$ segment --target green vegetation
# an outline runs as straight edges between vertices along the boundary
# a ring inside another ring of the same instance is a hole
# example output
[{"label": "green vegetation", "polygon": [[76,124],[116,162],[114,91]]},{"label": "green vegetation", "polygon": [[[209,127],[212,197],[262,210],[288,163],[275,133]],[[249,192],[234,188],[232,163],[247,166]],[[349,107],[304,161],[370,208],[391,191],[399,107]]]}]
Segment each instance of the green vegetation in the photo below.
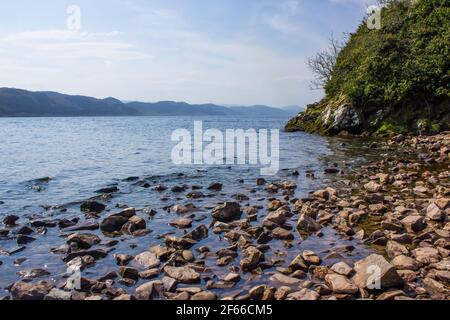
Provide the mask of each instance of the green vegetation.
[{"label": "green vegetation", "polygon": [[[449,128],[450,96],[450,0],[420,0],[416,1],[389,1],[381,13],[381,30],[369,30],[365,20],[355,33],[350,35],[348,42],[343,47],[336,59],[329,78],[324,84],[326,95],[325,100],[320,103],[322,107],[319,113],[316,105],[312,106],[302,115],[290,121],[287,130],[305,130],[310,132],[337,133],[343,130],[357,133],[365,131],[383,133],[392,133],[408,131],[434,131],[445,130]],[[345,96],[345,104],[351,107],[360,118],[349,125],[348,121],[342,125],[337,121],[333,121],[329,125],[329,118],[323,116],[327,113],[334,114],[342,105],[334,106],[338,100],[342,101]]]}]

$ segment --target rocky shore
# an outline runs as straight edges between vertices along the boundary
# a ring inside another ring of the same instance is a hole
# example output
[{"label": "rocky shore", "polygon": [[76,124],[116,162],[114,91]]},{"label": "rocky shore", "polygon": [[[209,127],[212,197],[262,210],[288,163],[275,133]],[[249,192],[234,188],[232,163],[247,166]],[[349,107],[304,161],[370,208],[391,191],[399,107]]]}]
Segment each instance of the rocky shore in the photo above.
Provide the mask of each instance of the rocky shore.
[{"label": "rocky shore", "polygon": [[[364,165],[345,175],[340,175],[339,164],[326,170],[326,174],[335,176],[332,183],[302,199],[295,198],[296,183],[292,181],[267,181],[261,178],[254,182],[254,188],[230,196],[234,201],[217,202],[212,206],[202,204],[203,198],[213,202],[222,192],[223,186],[219,181],[208,186],[185,185],[144,185],[163,197],[175,194],[181,203],[167,206],[164,213],[152,208],[135,208],[117,204],[114,209],[108,209],[108,204],[119,189],[111,186],[97,191],[99,195],[79,205],[85,219],[30,219],[26,223],[17,215],[8,215],[3,220],[4,228],[0,230],[1,240],[18,242],[14,250],[0,249],[0,269],[3,263],[2,256],[9,257],[30,247],[38,237],[44,237],[49,229],[59,229],[62,245],[51,248],[51,252],[66,264],[68,272],[57,278],[43,266],[18,271],[19,280],[6,287],[3,299],[26,300],[148,300],[160,299],[179,300],[298,300],[363,299],[393,300],[414,299],[450,299],[450,225],[448,216],[450,212],[450,132],[432,136],[398,136],[386,141],[374,143],[370,146],[383,154],[379,162]],[[152,232],[152,219],[166,213],[171,232],[158,235],[159,243],[148,243],[147,250],[134,254],[117,249],[120,243],[144,237]],[[330,249],[317,252],[302,247],[303,242],[325,239],[330,230],[352,245],[330,245]],[[106,272],[101,277],[90,277],[90,269],[103,263],[108,258],[113,258],[117,266],[101,268]],[[258,192],[265,194],[264,205],[255,205],[253,199]],[[368,253],[356,261],[349,258],[359,255],[359,246],[367,247]],[[129,177],[128,182],[139,183],[139,177]],[[307,173],[306,179],[313,179],[313,173]]]}]

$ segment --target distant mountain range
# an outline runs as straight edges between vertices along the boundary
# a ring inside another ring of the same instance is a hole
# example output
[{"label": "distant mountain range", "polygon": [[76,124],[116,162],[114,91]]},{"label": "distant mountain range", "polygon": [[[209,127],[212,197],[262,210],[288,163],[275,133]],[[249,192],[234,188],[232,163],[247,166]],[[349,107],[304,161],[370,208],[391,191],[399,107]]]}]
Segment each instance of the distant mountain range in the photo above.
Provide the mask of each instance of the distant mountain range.
[{"label": "distant mountain range", "polygon": [[70,117],[97,116],[207,116],[211,115],[216,116],[276,117],[287,117],[295,115],[301,111],[299,107],[291,106],[283,108],[275,108],[261,105],[248,107],[230,106],[223,106],[212,104],[191,105],[183,102],[163,101],[154,103],[134,102],[124,102],[114,98],[98,99],[90,97],[73,95],[68,95],[55,92],[33,92],[20,89],[4,88],[0,88],[0,117]]}]

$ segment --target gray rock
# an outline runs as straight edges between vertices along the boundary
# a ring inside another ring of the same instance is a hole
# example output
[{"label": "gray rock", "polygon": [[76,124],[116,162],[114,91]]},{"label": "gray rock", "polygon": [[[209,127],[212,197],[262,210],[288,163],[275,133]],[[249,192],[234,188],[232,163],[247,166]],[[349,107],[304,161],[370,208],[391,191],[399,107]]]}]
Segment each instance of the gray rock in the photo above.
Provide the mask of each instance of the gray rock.
[{"label": "gray rock", "polygon": [[153,253],[149,251],[146,251],[136,256],[134,260],[141,266],[147,269],[151,269],[159,266],[160,265],[160,261],[157,256]]}]

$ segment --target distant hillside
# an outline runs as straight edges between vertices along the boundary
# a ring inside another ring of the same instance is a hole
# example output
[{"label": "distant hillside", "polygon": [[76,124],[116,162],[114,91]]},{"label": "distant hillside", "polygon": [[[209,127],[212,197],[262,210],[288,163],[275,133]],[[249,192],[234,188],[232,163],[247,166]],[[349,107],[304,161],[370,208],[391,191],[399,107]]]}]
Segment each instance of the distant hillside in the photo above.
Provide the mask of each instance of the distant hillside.
[{"label": "distant hillside", "polygon": [[[385,0],[381,15],[381,30],[369,30],[365,19],[355,33],[351,34],[348,41],[342,48],[330,72],[326,72],[331,68],[322,68],[322,74],[326,73],[324,87],[326,95],[323,100],[315,104],[308,106],[307,110],[291,120],[286,127],[287,131],[301,130],[326,134],[365,133],[392,134],[402,132],[433,132],[449,130],[450,124],[450,0]],[[313,67],[323,65],[323,60],[313,59]]]},{"label": "distant hillside", "polygon": [[69,95],[53,92],[33,92],[20,89],[0,88],[0,117],[56,117],[69,116],[73,117],[92,116],[231,116],[235,115],[249,117],[288,117],[293,115],[289,112],[281,109],[264,106],[240,107],[226,107],[212,104],[192,105],[183,102],[163,101],[154,103],[134,102],[123,102],[114,98],[98,99],[90,97]]}]

